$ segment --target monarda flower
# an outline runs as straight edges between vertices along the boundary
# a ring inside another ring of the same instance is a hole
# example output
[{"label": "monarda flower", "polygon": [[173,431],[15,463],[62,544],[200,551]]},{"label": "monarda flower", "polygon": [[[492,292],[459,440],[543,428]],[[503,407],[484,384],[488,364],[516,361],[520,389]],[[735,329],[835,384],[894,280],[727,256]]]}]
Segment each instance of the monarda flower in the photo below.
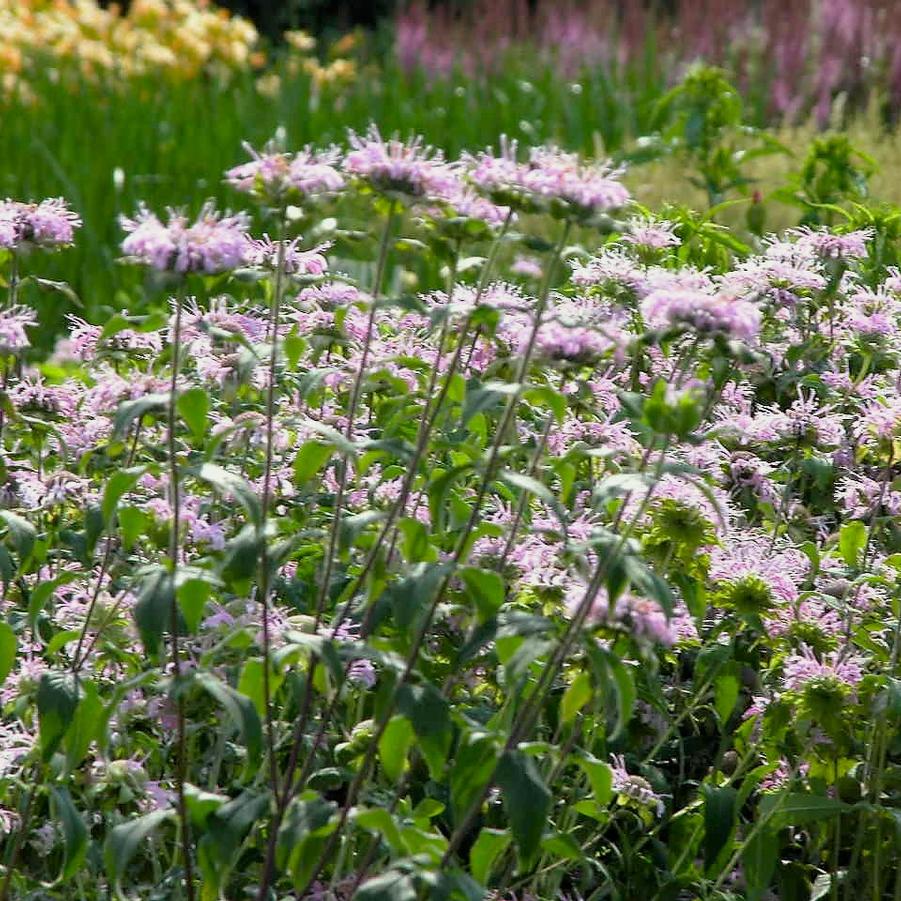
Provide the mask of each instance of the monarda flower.
[{"label": "monarda flower", "polygon": [[571,280],[573,284],[581,288],[590,288],[603,296],[624,297],[628,299],[645,296],[649,288],[647,271],[631,257],[619,249],[607,250],[584,264],[575,263]]},{"label": "monarda flower", "polygon": [[421,138],[416,137],[404,142],[397,138],[383,139],[377,128],[373,125],[363,136],[350,131],[349,138],[351,149],[344,158],[344,171],[379,192],[409,200],[443,200],[459,189],[459,180],[454,170],[444,159],[442,154],[424,145]]},{"label": "monarda flower", "polygon": [[[614,346],[614,337],[601,333],[597,329],[554,319],[542,324],[535,338],[535,352],[538,357],[547,360],[586,364],[595,361]],[[519,350],[524,351],[528,335],[520,335]]]},{"label": "monarda flower", "polygon": [[797,237],[796,243],[803,249],[808,249],[821,258],[837,260],[851,260],[866,257],[867,253],[867,242],[873,238],[874,233],[872,229],[863,229],[842,234],[838,234],[826,229],[815,230],[808,227],[802,227],[789,232]]},{"label": "monarda flower", "polygon": [[608,165],[582,161],[576,154],[566,153],[554,147],[531,148],[527,162],[518,162],[516,141],[502,140],[500,157],[488,151],[468,160],[470,166],[469,177],[472,183],[495,203],[526,212],[546,211],[558,218],[588,223],[625,206],[630,200],[629,190],[618,180],[621,173]]},{"label": "monarda flower", "polygon": [[652,785],[643,777],[630,774],[626,768],[624,756],[620,755],[614,755],[611,769],[613,782],[612,787],[618,795],[620,804],[634,804],[647,808],[653,809],[658,817],[663,816],[664,806],[662,799],[654,790]]},{"label": "monarda flower", "polygon": [[37,203],[28,203],[10,200],[0,202],[0,249],[17,250],[27,250],[34,247],[45,249],[55,249],[72,243],[75,230],[82,225],[80,217],[68,208],[66,201],[61,198],[50,198]]},{"label": "monarda flower", "polygon": [[666,220],[655,220],[648,218],[636,218],[629,221],[626,226],[627,230],[621,239],[623,243],[630,244],[641,250],[648,251],[660,251],[681,245],[681,240],[675,233],[675,224]]},{"label": "monarda flower", "polygon": [[645,298],[641,305],[642,314],[649,324],[658,327],[673,327],[686,326],[703,335],[722,335],[726,337],[748,340],[755,338],[761,327],[761,314],[757,306],[750,302],[721,295],[689,290],[660,289],[654,291]]},{"label": "monarda flower", "polygon": [[854,656],[844,656],[839,652],[824,654],[819,659],[809,647],[803,645],[800,652],[787,657],[783,667],[783,684],[786,691],[802,691],[814,686],[833,687],[843,694],[852,692],[863,678],[862,660]]},{"label": "monarda flower", "polygon": [[851,518],[868,519],[875,515],[885,515],[898,516],[901,512],[901,492],[894,490],[888,485],[860,474],[850,476],[841,481],[836,492],[836,500]]},{"label": "monarda flower", "polygon": [[748,539],[743,536],[729,539],[722,545],[716,547],[711,551],[709,577],[718,587],[719,598],[722,603],[743,613],[760,613],[778,603],[791,603],[797,600],[802,586],[809,573],[809,560],[802,552],[788,547],[772,547],[772,543],[766,536],[758,535]]},{"label": "monarda flower", "polygon": [[216,274],[238,268],[246,262],[249,247],[246,235],[249,224],[246,214],[224,215],[216,212],[210,204],[204,206],[198,218],[192,223],[181,213],[169,209],[166,223],[142,206],[134,219],[121,217],[122,228],[128,233],[121,246],[126,257],[159,271],[181,274],[193,273]]},{"label": "monarda flower", "polygon": [[319,151],[307,147],[296,153],[282,153],[269,148],[260,153],[245,145],[252,159],[227,171],[225,177],[227,182],[237,189],[274,205],[282,205],[289,202],[300,203],[341,191],[345,186],[345,179],[339,168],[341,154],[337,147]]},{"label": "monarda flower", "polygon": [[[637,639],[671,646],[677,639],[672,631],[666,614],[659,604],[653,600],[639,597],[627,592],[611,603],[607,593],[601,590],[592,602],[585,619],[589,625],[606,627],[627,632]],[[576,585],[568,591],[564,602],[571,615],[575,616],[584,601],[586,589],[583,585]]]},{"label": "monarda flower", "polygon": [[873,447],[881,443],[889,442],[901,436],[901,398],[894,397],[889,399],[872,401],[861,411],[857,414],[853,428],[854,435],[861,444],[865,446]]},{"label": "monarda flower", "polygon": [[[306,251],[299,249],[300,237],[283,243],[282,262],[284,272],[291,275],[323,276],[327,270],[328,266],[325,253],[331,245],[327,244],[319,245],[311,250]],[[271,240],[267,234],[260,239],[248,239],[247,261],[250,265],[271,270],[277,269],[279,262],[279,242]]]},{"label": "monarda flower", "polygon": [[32,310],[22,307],[16,307],[0,312],[0,354],[6,355],[19,353],[31,345],[25,329],[34,326],[37,322],[36,314]]}]

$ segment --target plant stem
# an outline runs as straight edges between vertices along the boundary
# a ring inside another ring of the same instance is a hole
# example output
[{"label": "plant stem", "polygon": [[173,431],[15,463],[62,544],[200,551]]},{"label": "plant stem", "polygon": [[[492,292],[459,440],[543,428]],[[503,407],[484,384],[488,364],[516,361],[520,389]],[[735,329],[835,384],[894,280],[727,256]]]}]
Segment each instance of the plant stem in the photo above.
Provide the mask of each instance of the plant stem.
[{"label": "plant stem", "polygon": [[184,282],[182,279],[177,290],[175,316],[172,338],[172,357],[168,414],[167,447],[169,467],[171,522],[169,557],[173,586],[170,623],[171,639],[170,643],[173,686],[177,708],[177,744],[176,787],[182,854],[185,871],[185,885],[188,901],[194,901],[195,893],[192,858],[192,846],[185,790],[187,778],[187,747],[185,701],[180,685],[181,667],[179,633],[179,611],[175,588],[178,571],[180,552],[180,492],[176,437],[177,419],[177,394],[180,365],[182,315],[184,300]]},{"label": "plant stem", "polygon": [[469,518],[457,542],[448,573],[441,582],[425,614],[406,657],[404,669],[377,723],[362,763],[348,790],[335,830],[329,837],[318,864],[299,893],[304,893],[316,878],[340,840],[352,807],[367,776],[381,738],[392,716],[399,690],[410,680],[433,618],[450,584],[455,568],[464,558],[468,550],[469,538],[481,514],[481,506],[495,475],[501,445],[525,387],[524,381],[530,366],[535,345],[549,296],[553,275],[569,234],[570,225],[567,221],[551,255],[541,292],[533,315],[534,321],[517,372],[514,392],[509,399],[496,430],[485,468]]},{"label": "plant stem", "polygon": [[281,309],[283,297],[285,270],[285,211],[281,210],[279,221],[278,248],[274,290],[271,299],[267,329],[270,346],[265,421],[265,457],[259,539],[261,543],[258,593],[261,607],[263,650],[263,698],[268,749],[270,783],[273,794],[277,793],[279,784],[273,719],[270,678],[271,654],[270,617],[270,566],[266,528],[271,505],[275,408],[275,387],[276,383]]},{"label": "plant stem", "polygon": [[[293,777],[312,705],[313,676],[318,657],[311,653],[306,672],[303,698],[293,737],[289,760],[279,796],[277,773],[273,782],[275,807],[267,843],[267,850],[258,895],[259,901],[266,901],[274,874],[277,834],[287,806],[292,796]],[[359,364],[351,390],[345,436],[352,441],[356,416],[374,331],[377,305],[387,264],[388,251],[397,213],[397,201],[392,201],[382,234],[374,279],[367,328]],[[340,460],[338,483],[327,550],[317,598],[313,628],[314,634],[318,632],[328,597],[336,553],[348,476],[348,456],[345,452]]]}]

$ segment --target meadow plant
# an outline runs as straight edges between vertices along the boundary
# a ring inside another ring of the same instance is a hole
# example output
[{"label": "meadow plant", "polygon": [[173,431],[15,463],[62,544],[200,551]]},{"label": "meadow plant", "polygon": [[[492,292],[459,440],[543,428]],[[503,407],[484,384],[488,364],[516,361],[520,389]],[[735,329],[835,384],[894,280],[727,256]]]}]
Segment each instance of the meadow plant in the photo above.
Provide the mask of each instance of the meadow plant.
[{"label": "meadow plant", "polygon": [[[746,245],[686,212],[657,216],[634,205],[616,170],[548,147],[446,156],[373,128],[338,147],[288,152],[271,145],[225,173],[235,198],[259,204],[258,215],[140,211],[123,219],[122,264],[149,268],[173,293],[164,307],[95,324],[76,317],[46,362],[23,358],[38,317],[14,301],[0,315],[5,368],[0,550],[1,899],[28,898],[583,899],[605,897],[892,897],[897,891],[899,760],[901,424],[901,273],[885,263],[886,220],[805,226]],[[2,206],[8,255],[70,243],[77,219],[61,201]],[[415,263],[434,279],[407,292],[402,270]]]}]

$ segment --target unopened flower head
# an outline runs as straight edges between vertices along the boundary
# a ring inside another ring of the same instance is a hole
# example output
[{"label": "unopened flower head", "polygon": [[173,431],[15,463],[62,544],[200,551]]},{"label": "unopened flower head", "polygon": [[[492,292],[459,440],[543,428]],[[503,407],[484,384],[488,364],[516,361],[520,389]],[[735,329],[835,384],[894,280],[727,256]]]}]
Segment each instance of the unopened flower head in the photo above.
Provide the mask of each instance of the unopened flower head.
[{"label": "unopened flower head", "polygon": [[245,214],[223,215],[215,211],[211,205],[205,205],[196,221],[191,222],[181,213],[169,210],[165,223],[143,206],[133,219],[123,217],[121,221],[127,236],[122,243],[122,250],[126,257],[160,271],[182,274],[191,273],[216,274],[237,268],[246,262],[249,248],[246,234],[249,222]]},{"label": "unopened flower head", "polygon": [[75,230],[82,224],[79,216],[68,208],[66,201],[61,198],[49,198],[37,203],[29,203],[10,200],[0,201],[0,249],[28,249],[32,247],[51,249],[72,244]]}]

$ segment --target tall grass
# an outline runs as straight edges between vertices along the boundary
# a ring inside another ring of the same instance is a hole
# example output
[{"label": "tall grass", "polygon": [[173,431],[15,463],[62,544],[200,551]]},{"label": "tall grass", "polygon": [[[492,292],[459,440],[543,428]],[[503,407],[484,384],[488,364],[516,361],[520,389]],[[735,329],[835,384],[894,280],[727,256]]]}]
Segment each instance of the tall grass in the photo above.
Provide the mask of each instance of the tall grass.
[{"label": "tall grass", "polygon": [[[651,38],[644,44],[645,64],[597,66],[565,79],[551,62],[511,56],[509,64],[486,79],[473,79],[460,69],[441,77],[429,77],[420,69],[408,72],[389,59],[377,65],[363,65],[354,84],[317,89],[310,77],[277,63],[265,94],[256,75],[238,73],[228,84],[206,78],[173,84],[138,79],[122,84],[52,79],[48,73],[32,84],[33,99],[13,98],[0,119],[0,194],[23,199],[64,195],[85,219],[77,247],[47,262],[42,275],[69,283],[82,300],[84,316],[96,319],[112,309],[134,306],[139,277],[117,264],[120,214],[132,212],[142,200],[152,207],[184,206],[195,210],[207,197],[226,207],[240,202],[215,175],[243,158],[242,141],[259,146],[281,129],[288,147],[343,141],[348,128],[361,130],[375,120],[384,132],[417,133],[449,153],[495,143],[503,133],[533,144],[549,141],[592,156],[605,156],[632,147],[636,138],[658,128],[656,103],[667,87]],[[661,199],[696,201],[682,168],[667,161],[636,169],[627,177],[637,197],[653,206]],[[880,136],[879,111],[854,129],[864,148],[882,162],[889,176],[896,170],[896,140]],[[42,342],[46,347],[73,306],[59,294],[40,294],[32,287],[29,300],[37,306],[47,330]],[[766,160],[757,166],[761,191],[776,185],[793,160]],[[801,154],[812,129],[790,132],[790,142]],[[896,180],[888,176],[880,186],[887,200],[899,199]]]},{"label": "tall grass", "polygon": [[117,267],[118,214],[132,211],[140,200],[156,207],[172,205],[195,207],[208,196],[223,204],[236,201],[222,184],[209,176],[243,159],[242,141],[261,144],[281,128],[289,146],[344,140],[347,128],[362,129],[375,120],[385,132],[420,133],[429,142],[453,154],[465,147],[486,146],[505,133],[531,143],[551,140],[591,155],[607,153],[650,128],[655,101],[664,87],[654,75],[632,70],[625,81],[599,68],[571,81],[561,80],[551,66],[513,68],[488,81],[473,81],[461,72],[440,80],[402,71],[391,63],[362,71],[354,85],[317,91],[308,76],[276,69],[280,87],[270,96],[262,94],[252,74],[238,75],[227,85],[204,79],[176,84],[137,80],[122,84],[65,80],[64,85],[47,78],[32,84],[35,101],[14,100],[4,112],[0,134],[0,193],[22,199],[64,194],[84,217],[85,226],[78,248],[52,262],[49,277],[68,280],[92,313],[125,302],[114,293],[134,288],[134,278]]}]

